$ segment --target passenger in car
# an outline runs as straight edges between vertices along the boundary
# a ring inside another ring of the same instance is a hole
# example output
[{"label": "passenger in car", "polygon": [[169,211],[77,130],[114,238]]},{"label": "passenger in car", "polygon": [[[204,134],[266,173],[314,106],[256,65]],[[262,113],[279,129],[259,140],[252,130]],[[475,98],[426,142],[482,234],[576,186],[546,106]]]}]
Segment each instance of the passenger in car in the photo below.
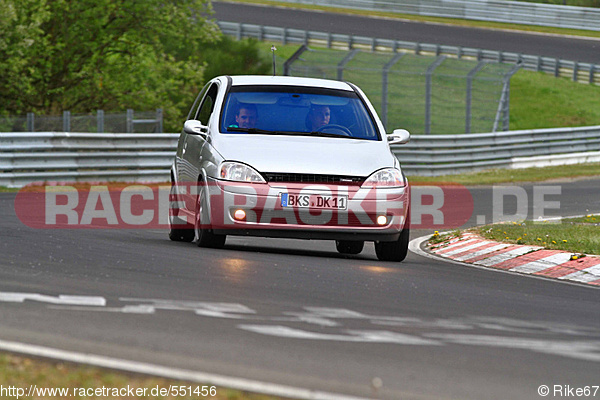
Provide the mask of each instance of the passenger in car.
[{"label": "passenger in car", "polygon": [[329,124],[331,116],[330,108],[328,106],[320,105],[312,105],[307,116],[307,126],[310,131],[316,131],[320,128],[324,126]]},{"label": "passenger in car", "polygon": [[248,129],[254,128],[256,124],[257,120],[257,107],[253,104],[241,104],[239,107],[235,117],[236,124],[229,126],[232,127],[236,127]]}]

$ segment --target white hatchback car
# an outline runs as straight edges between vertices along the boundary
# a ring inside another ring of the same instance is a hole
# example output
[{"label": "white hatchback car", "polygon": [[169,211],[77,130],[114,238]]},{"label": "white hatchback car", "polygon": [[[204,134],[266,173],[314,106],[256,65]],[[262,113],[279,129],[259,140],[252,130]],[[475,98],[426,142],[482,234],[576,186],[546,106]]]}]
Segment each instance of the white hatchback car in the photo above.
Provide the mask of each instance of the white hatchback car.
[{"label": "white hatchback car", "polygon": [[194,241],[204,247],[223,247],[227,235],[245,235],[307,239],[333,239],[340,253],[357,254],[361,252],[365,241],[374,241],[377,256],[380,260],[401,261],[406,257],[409,238],[409,186],[398,161],[389,148],[389,144],[409,142],[409,133],[401,128],[388,135],[370,102],[358,87],[348,82],[293,77],[267,76],[222,76],[213,79],[203,88],[191,109],[179,140],[175,159],[171,170],[170,223],[170,239],[178,241]]}]

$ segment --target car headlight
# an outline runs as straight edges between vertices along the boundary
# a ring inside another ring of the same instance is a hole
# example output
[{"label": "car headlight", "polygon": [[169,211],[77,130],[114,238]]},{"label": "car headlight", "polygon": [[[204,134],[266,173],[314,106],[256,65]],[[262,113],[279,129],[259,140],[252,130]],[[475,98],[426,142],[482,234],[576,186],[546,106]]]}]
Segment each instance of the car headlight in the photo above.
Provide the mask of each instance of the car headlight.
[{"label": "car headlight", "polygon": [[379,170],[370,175],[364,182],[361,187],[402,187],[406,186],[406,182],[404,177],[401,171],[395,168],[388,168]]},{"label": "car headlight", "polygon": [[221,164],[220,171],[220,178],[224,180],[244,182],[262,183],[266,183],[263,177],[254,169],[247,165],[237,162],[225,162]]}]

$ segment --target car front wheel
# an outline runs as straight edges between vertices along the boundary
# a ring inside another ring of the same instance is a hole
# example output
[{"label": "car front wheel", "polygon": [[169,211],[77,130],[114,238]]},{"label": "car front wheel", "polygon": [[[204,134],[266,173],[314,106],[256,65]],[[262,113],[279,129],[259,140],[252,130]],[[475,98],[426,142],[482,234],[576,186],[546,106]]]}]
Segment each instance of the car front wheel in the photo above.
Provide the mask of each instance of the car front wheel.
[{"label": "car front wheel", "polygon": [[336,247],[338,252],[342,254],[359,254],[363,250],[364,246],[364,241],[360,241],[336,240]]},{"label": "car front wheel", "polygon": [[169,236],[170,240],[175,241],[192,242],[194,239],[194,230],[192,225],[187,223],[180,218],[179,217],[178,199],[174,183],[171,181],[170,200],[170,208],[173,215],[169,215]]},{"label": "car front wheel", "polygon": [[195,226],[194,225],[195,238],[199,247],[220,248],[224,246],[226,239],[226,235],[222,235],[214,234],[208,225],[209,217],[209,210],[205,202],[205,188],[202,188],[198,196],[196,209]]},{"label": "car front wheel", "polygon": [[406,257],[408,252],[409,236],[410,236],[408,227],[402,230],[402,231],[398,240],[393,242],[375,242],[375,251],[377,256],[379,260],[384,261],[394,261],[399,262],[403,261]]}]

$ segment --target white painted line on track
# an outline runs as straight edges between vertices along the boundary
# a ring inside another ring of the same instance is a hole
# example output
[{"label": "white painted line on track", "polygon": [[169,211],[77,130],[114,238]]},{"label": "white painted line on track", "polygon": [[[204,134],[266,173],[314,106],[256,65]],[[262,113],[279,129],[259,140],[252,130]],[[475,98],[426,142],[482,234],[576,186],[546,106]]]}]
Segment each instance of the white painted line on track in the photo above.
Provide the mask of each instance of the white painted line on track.
[{"label": "white painted line on track", "polygon": [[95,296],[83,296],[61,295],[56,297],[33,293],[0,292],[0,302],[11,302],[22,303],[26,300],[35,301],[59,305],[97,306],[101,307],[106,305],[106,301],[103,297]]},{"label": "white painted line on track", "polygon": [[0,350],[32,356],[84,364],[93,366],[162,377],[172,379],[189,381],[245,391],[297,399],[324,400],[369,400],[365,398],[312,390],[246,379],[175,368],[91,354],[63,350],[47,347],[16,342],[0,340]]}]

